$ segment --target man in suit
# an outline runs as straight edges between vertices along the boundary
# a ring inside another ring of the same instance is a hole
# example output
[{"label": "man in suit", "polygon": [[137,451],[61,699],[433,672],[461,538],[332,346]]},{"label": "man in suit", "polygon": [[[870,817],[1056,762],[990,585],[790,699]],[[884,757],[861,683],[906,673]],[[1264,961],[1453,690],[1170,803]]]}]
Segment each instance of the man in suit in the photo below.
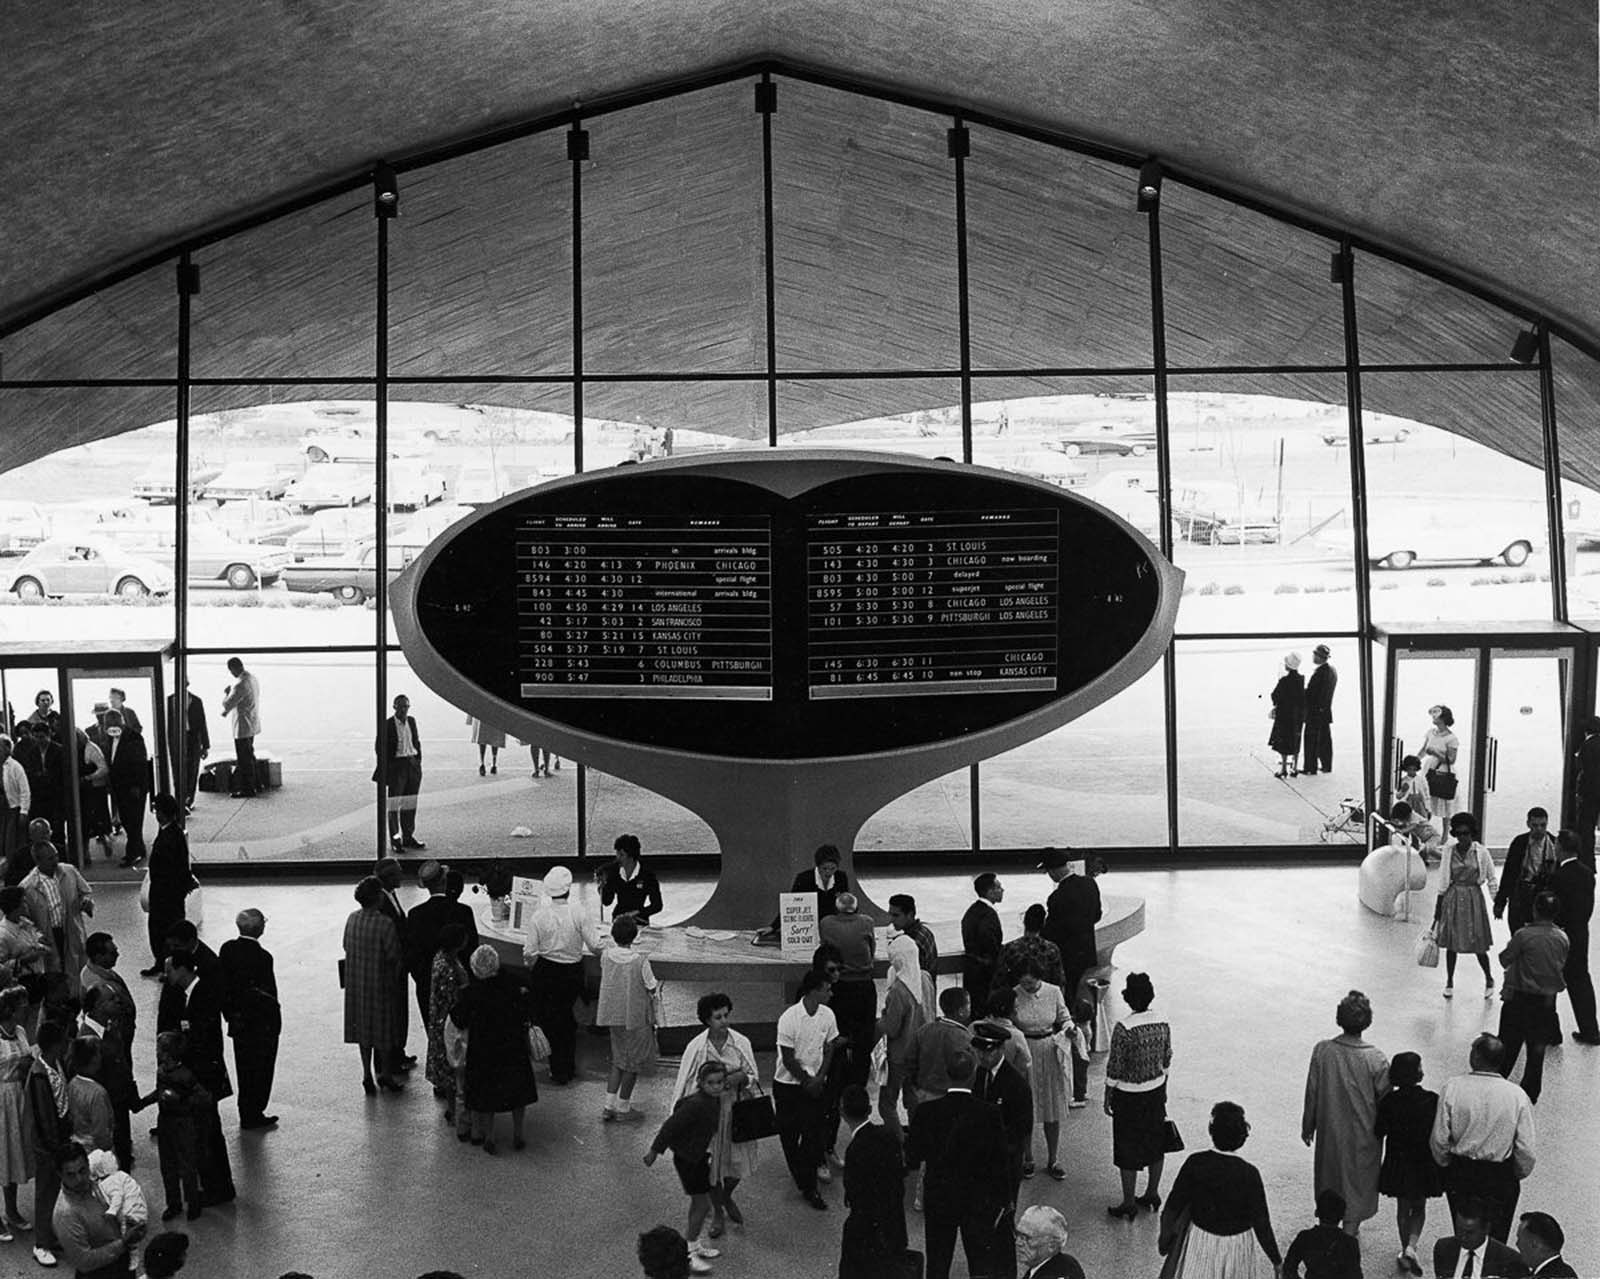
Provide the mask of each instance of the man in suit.
[{"label": "man in suit", "polygon": [[217,957],[224,977],[222,1009],[233,1042],[238,1086],[238,1107],[241,1130],[270,1129],[278,1125],[278,1117],[265,1113],[272,1089],[282,1021],[272,955],[259,944],[267,919],[258,909],[246,908],[235,917],[239,936],[223,944]]},{"label": "man in suit", "polygon": [[1086,874],[1086,862],[1074,863],[1064,850],[1049,848],[1044,851],[1039,865],[1056,885],[1046,901],[1047,917],[1041,936],[1057,945],[1062,957],[1063,977],[1062,991],[1069,1010],[1075,1004],[1083,975],[1098,962],[1094,927],[1102,917],[1103,909],[1099,889],[1092,876]]},{"label": "man in suit", "polygon": [[1558,1222],[1549,1213],[1537,1212],[1522,1213],[1516,1239],[1517,1250],[1532,1279],[1577,1279],[1577,1272],[1563,1257],[1564,1233]]},{"label": "man in suit", "polygon": [[1319,644],[1312,650],[1313,671],[1306,685],[1306,710],[1303,741],[1304,764],[1300,772],[1306,775],[1332,771],[1332,749],[1331,732],[1332,706],[1338,678],[1336,669],[1330,662],[1330,649],[1324,644]]},{"label": "man in suit", "polygon": [[180,718],[177,693],[169,694],[167,700],[167,744],[172,756],[176,775],[180,741],[182,745],[182,777],[179,789],[186,811],[193,811],[201,763],[209,754],[210,741],[204,705],[200,698],[191,692],[185,680],[184,712]]},{"label": "man in suit", "polygon": [[1589,929],[1594,907],[1596,875],[1592,865],[1580,860],[1578,842],[1571,831],[1563,831],[1558,837],[1557,865],[1550,878],[1550,888],[1558,900],[1557,921],[1568,936],[1569,949],[1563,977],[1577,1025],[1571,1036],[1576,1042],[1592,1046],[1600,1045],[1600,1026],[1597,1022],[1595,989],[1589,967]]},{"label": "man in suit", "polygon": [[894,1261],[905,1253],[907,1240],[904,1211],[904,1163],[899,1141],[886,1127],[870,1123],[871,1104],[865,1087],[853,1084],[844,1089],[839,1103],[849,1134],[845,1143],[843,1169],[844,1193],[848,1214],[843,1227],[838,1279],[892,1279]]},{"label": "man in suit", "polygon": [[259,685],[255,676],[247,671],[238,657],[231,657],[226,665],[235,682],[225,688],[222,714],[231,716],[235,750],[235,761],[230,798],[253,798],[256,794],[256,762],[254,742],[262,730],[259,703]]},{"label": "man in suit", "polygon": [[1008,1028],[996,1024],[980,1022],[973,1024],[971,1046],[978,1063],[972,1089],[974,1097],[999,1105],[1006,1140],[1008,1180],[1011,1206],[1014,1212],[1020,1187],[1024,1161],[1031,1145],[1033,1126],[1033,1105],[1031,1088],[1014,1067],[1005,1061],[1005,1050],[1010,1038]]},{"label": "man in suit", "polygon": [[1003,899],[1004,887],[993,872],[983,872],[972,881],[976,899],[968,908],[961,921],[963,951],[962,984],[971,997],[973,1017],[982,1018],[986,1013],[988,993],[993,984],[1003,942],[1003,929],[996,908]]},{"label": "man in suit", "polygon": [[[199,938],[197,929],[192,921],[181,919],[168,928],[165,940],[167,955],[179,950],[191,957],[192,963],[201,980],[209,983],[213,989],[220,993],[225,983],[225,976],[217,953]],[[162,987],[157,1000],[157,1033],[181,1029],[186,998],[166,980],[166,968],[163,962]]]},{"label": "man in suit", "polygon": [[446,893],[449,867],[429,858],[418,869],[418,883],[431,894],[426,900],[413,908],[405,917],[407,965],[414,981],[417,1002],[425,1025],[428,1017],[432,962],[442,930],[448,923],[455,922],[461,925],[468,938],[463,953],[469,955],[479,942],[476,920],[471,908],[449,898]]},{"label": "man in suit", "polygon": [[[179,1021],[175,1028],[185,1035],[185,1049],[182,1059],[218,1103],[234,1093],[225,1063],[222,1018],[224,992],[219,981],[202,978],[193,950],[174,949],[167,955],[164,987],[174,992]],[[208,1124],[199,1155],[199,1172],[204,1207],[231,1202],[236,1196],[226,1144],[219,1124]]]},{"label": "man in suit", "polygon": [[132,1068],[131,1049],[137,1028],[137,1008],[124,979],[113,970],[120,953],[110,933],[95,932],[86,941],[88,959],[81,972],[82,1002],[85,1032],[97,1035],[103,1042],[101,1080],[113,1106],[113,1147],[123,1171],[130,1171],[133,1164],[130,1112],[140,1096]]},{"label": "man in suit", "polygon": [[111,709],[105,716],[104,732],[108,742],[106,753],[109,770],[109,790],[114,814],[123,827],[126,841],[124,855],[120,864],[124,867],[134,867],[146,857],[143,825],[148,801],[150,778],[149,757],[143,737],[138,731],[124,724],[120,713]]},{"label": "man in suit", "polygon": [[51,723],[39,721],[26,726],[30,748],[25,754],[19,739],[16,756],[28,772],[31,792],[30,819],[43,819],[50,824],[52,831],[62,829],[65,815],[64,789],[66,784],[66,761],[60,744],[56,741]]},{"label": "man in suit", "polygon": [[1516,1250],[1489,1236],[1487,1228],[1491,1209],[1484,1201],[1469,1198],[1452,1205],[1454,1234],[1436,1241],[1434,1252],[1435,1279],[1523,1279],[1529,1272]]},{"label": "man in suit", "polygon": [[926,1166],[923,1191],[927,1279],[948,1279],[959,1230],[971,1279],[1005,1279],[1014,1264],[1001,1226],[1009,1224],[1009,1189],[1006,1137],[998,1105],[978,1100],[971,1091],[977,1061],[969,1049],[954,1053],[948,1065],[950,1088],[943,1096],[921,1103],[913,1115],[906,1146],[907,1164],[913,1168]]},{"label": "man in suit", "polygon": [[1580,858],[1592,871],[1595,867],[1596,824],[1600,821],[1600,716],[1591,716],[1584,725],[1585,737],[1577,753],[1577,769],[1576,784],[1578,804],[1577,832],[1580,845]]},{"label": "man in suit", "polygon": [[1503,1243],[1510,1233],[1522,1182],[1532,1171],[1536,1160],[1533,1106],[1525,1091],[1499,1075],[1504,1049],[1500,1039],[1485,1032],[1474,1040],[1469,1054],[1470,1073],[1450,1078],[1442,1087],[1429,1140],[1432,1157],[1443,1168],[1447,1200],[1453,1213],[1469,1201],[1476,1201],[1491,1235]]},{"label": "man in suit", "polygon": [[1024,1210],[1017,1219],[1014,1234],[1014,1251],[1017,1274],[1023,1279],[1084,1279],[1084,1273],[1079,1263],[1064,1251],[1068,1236],[1066,1220],[1056,1208],[1035,1204]]},{"label": "man in suit", "polygon": [[1527,811],[1527,830],[1514,837],[1508,848],[1494,902],[1494,917],[1501,920],[1509,907],[1509,927],[1512,935],[1533,921],[1533,898],[1546,886],[1545,882],[1558,860],[1557,840],[1548,831],[1549,818],[1547,810],[1536,806]]},{"label": "man in suit", "polygon": [[394,697],[392,715],[386,720],[383,732],[377,744],[378,764],[372,777],[375,783],[382,779],[386,789],[389,837],[394,851],[398,853],[403,849],[422,850],[427,846],[415,837],[415,820],[422,775],[422,755],[419,732],[415,721],[409,716],[410,700],[403,694]]},{"label": "man in suit", "polygon": [[[377,859],[374,868],[374,876],[378,879],[383,890],[378,906],[380,912],[388,916],[395,925],[403,955],[409,954],[411,944],[409,915],[399,901],[398,892],[402,882],[402,866],[393,856]],[[402,1025],[402,1038],[390,1073],[414,1069],[418,1058],[405,1052],[405,1029]],[[402,972],[400,979],[403,988],[406,976]]]}]

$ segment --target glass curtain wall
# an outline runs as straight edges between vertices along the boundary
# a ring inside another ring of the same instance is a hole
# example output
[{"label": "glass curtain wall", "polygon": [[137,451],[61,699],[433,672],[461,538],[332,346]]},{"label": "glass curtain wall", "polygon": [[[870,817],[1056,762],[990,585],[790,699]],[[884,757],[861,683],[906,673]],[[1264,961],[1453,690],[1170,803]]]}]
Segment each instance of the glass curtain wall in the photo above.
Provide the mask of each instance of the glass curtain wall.
[{"label": "glass curtain wall", "polygon": [[[473,721],[420,686],[380,618],[392,577],[433,539],[486,503],[578,471],[735,449],[833,447],[962,460],[1067,487],[1166,547],[1187,576],[1173,651],[1116,699],[1033,743],[923,786],[872,817],[858,842],[871,851],[1013,850],[1062,842],[1122,849],[1294,848],[1361,838],[1340,816],[1370,781],[1380,744],[1361,735],[1382,688],[1383,653],[1362,627],[1513,626],[1600,617],[1600,458],[1588,455],[1600,401],[1597,363],[1554,336],[1525,364],[1507,355],[1526,319],[1366,250],[1342,283],[1336,237],[1168,178],[1155,213],[1135,209],[1137,157],[1107,155],[777,72],[528,127],[524,135],[402,169],[396,218],[375,218],[371,189],[350,190],[192,247],[5,338],[0,436],[36,461],[11,469],[0,509],[0,641],[47,646],[87,635],[178,646],[205,712],[211,765],[233,756],[226,659],[238,655],[263,686],[259,750],[283,784],[240,802],[211,769],[190,827],[196,858],[282,862],[369,857],[381,838],[371,778],[374,738],[395,692],[408,692],[429,746],[418,834],[450,852],[603,854],[625,829],[656,851],[711,851],[709,830],[678,805]],[[1320,643],[1338,670],[1333,778],[1310,778],[1267,714],[1291,653],[1307,676]],[[1545,497],[1550,422],[1561,426],[1558,501]],[[52,452],[53,433],[92,421],[105,438]],[[199,288],[179,297],[180,266],[197,271]]]}]

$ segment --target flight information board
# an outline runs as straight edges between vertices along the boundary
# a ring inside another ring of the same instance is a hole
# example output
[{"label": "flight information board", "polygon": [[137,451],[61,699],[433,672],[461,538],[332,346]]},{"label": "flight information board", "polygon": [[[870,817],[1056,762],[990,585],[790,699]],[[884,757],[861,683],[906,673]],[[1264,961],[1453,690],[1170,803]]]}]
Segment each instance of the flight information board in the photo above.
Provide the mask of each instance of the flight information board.
[{"label": "flight information board", "polygon": [[720,516],[529,513],[518,519],[516,542],[519,666],[522,696],[616,697],[771,700],[773,695],[772,534],[769,515]]},{"label": "flight information board", "polygon": [[1057,691],[1059,514],[1052,509],[811,513],[805,527],[806,576],[807,696],[812,699]]}]

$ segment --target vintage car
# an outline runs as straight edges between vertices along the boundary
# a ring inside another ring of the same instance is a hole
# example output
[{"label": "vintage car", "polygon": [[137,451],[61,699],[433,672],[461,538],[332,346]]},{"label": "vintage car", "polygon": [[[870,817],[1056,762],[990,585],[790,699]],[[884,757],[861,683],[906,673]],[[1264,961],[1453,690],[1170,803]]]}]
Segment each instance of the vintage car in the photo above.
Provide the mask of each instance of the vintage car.
[{"label": "vintage car", "polygon": [[332,507],[350,507],[372,501],[374,493],[374,472],[372,466],[345,462],[330,462],[307,467],[303,475],[289,484],[282,497],[285,502],[301,511],[315,511]]},{"label": "vintage car", "polygon": [[1092,454],[1114,453],[1123,456],[1142,457],[1156,449],[1156,432],[1125,424],[1108,422],[1077,427],[1056,439],[1054,446],[1069,457]]},{"label": "vintage car", "polygon": [[1274,510],[1266,504],[1248,497],[1231,485],[1219,484],[1193,486],[1175,489],[1171,514],[1176,535],[1190,542],[1209,545],[1278,543],[1281,536],[1280,520]]},{"label": "vintage car", "polygon": [[[175,500],[177,489],[175,460],[168,458],[154,461],[132,481],[132,495],[136,498],[155,503],[161,502],[170,503]],[[207,485],[221,473],[221,467],[190,462],[188,488],[191,501],[203,493]]]},{"label": "vintage car", "polygon": [[[319,511],[311,515],[306,527],[290,535],[285,544],[295,561],[353,554],[358,546],[373,540],[376,528],[375,513],[371,507],[358,508],[338,508]],[[404,526],[405,521],[391,515],[388,522],[389,537],[394,538]]]},{"label": "vintage car", "polygon": [[[287,549],[236,539],[225,529],[206,521],[191,521],[188,530],[188,563],[187,580],[190,585],[224,584],[235,590],[247,590],[276,583],[283,568],[293,561]],[[176,530],[171,522],[113,529],[106,536],[127,550],[169,563],[176,559]]]},{"label": "vintage car", "polygon": [[[359,546],[353,554],[300,562],[291,565],[284,571],[283,580],[289,591],[331,594],[344,604],[359,605],[376,593],[378,546],[370,541]],[[424,551],[426,543],[392,542],[388,548],[387,576],[391,584],[401,570]]]},{"label": "vintage car", "polygon": [[392,462],[388,469],[386,499],[391,510],[419,510],[445,499],[447,483],[444,475],[421,464],[401,460]]},{"label": "vintage car", "polygon": [[50,534],[52,519],[47,509],[39,504],[20,500],[0,499],[0,555],[21,555],[43,542]]},{"label": "vintage car", "polygon": [[[1367,444],[1402,443],[1408,439],[1410,432],[1408,428],[1397,426],[1372,427],[1363,435]],[[1349,447],[1349,430],[1332,430],[1321,433],[1323,442],[1330,447]]]},{"label": "vintage car", "polygon": [[124,549],[107,537],[95,535],[51,537],[30,551],[9,572],[6,589],[24,600],[71,595],[115,595],[132,598],[169,593],[174,586],[173,572],[163,564]]},{"label": "vintage car", "polygon": [[[300,437],[297,446],[308,462],[364,462],[370,466],[374,461],[376,450],[376,428],[369,424],[354,423],[342,425],[317,426]],[[391,430],[388,440],[388,453],[391,458],[420,456],[432,450],[435,437]]]},{"label": "vintage car", "polygon": [[308,527],[313,517],[295,511],[283,502],[256,498],[229,501],[211,513],[211,521],[237,540],[272,546],[284,546],[292,535]]},{"label": "vintage car", "polygon": [[199,496],[220,503],[281,498],[299,468],[297,464],[286,465],[279,463],[251,461],[233,463],[226,467],[200,490]]},{"label": "vintage car", "polygon": [[[1492,502],[1479,503],[1464,517],[1462,506],[1428,506],[1419,499],[1405,508],[1396,509],[1386,506],[1368,517],[1367,561],[1378,568],[1405,569],[1420,564],[1484,564],[1498,562],[1516,568],[1526,563],[1534,550],[1544,545],[1544,507],[1528,503],[1524,509],[1500,509]],[[1351,552],[1351,533],[1347,530],[1329,530],[1317,538],[1319,548],[1348,557]]]}]

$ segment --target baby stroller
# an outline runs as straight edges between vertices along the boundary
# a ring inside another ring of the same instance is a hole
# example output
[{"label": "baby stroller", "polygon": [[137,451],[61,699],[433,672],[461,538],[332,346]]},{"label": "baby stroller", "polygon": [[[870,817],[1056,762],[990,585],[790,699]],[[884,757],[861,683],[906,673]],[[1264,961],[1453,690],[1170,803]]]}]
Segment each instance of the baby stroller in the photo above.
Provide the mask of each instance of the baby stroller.
[{"label": "baby stroller", "polygon": [[1321,842],[1345,842],[1360,843],[1366,841],[1366,828],[1369,806],[1366,802],[1354,797],[1344,797],[1338,801],[1338,808],[1323,824],[1319,835]]}]

